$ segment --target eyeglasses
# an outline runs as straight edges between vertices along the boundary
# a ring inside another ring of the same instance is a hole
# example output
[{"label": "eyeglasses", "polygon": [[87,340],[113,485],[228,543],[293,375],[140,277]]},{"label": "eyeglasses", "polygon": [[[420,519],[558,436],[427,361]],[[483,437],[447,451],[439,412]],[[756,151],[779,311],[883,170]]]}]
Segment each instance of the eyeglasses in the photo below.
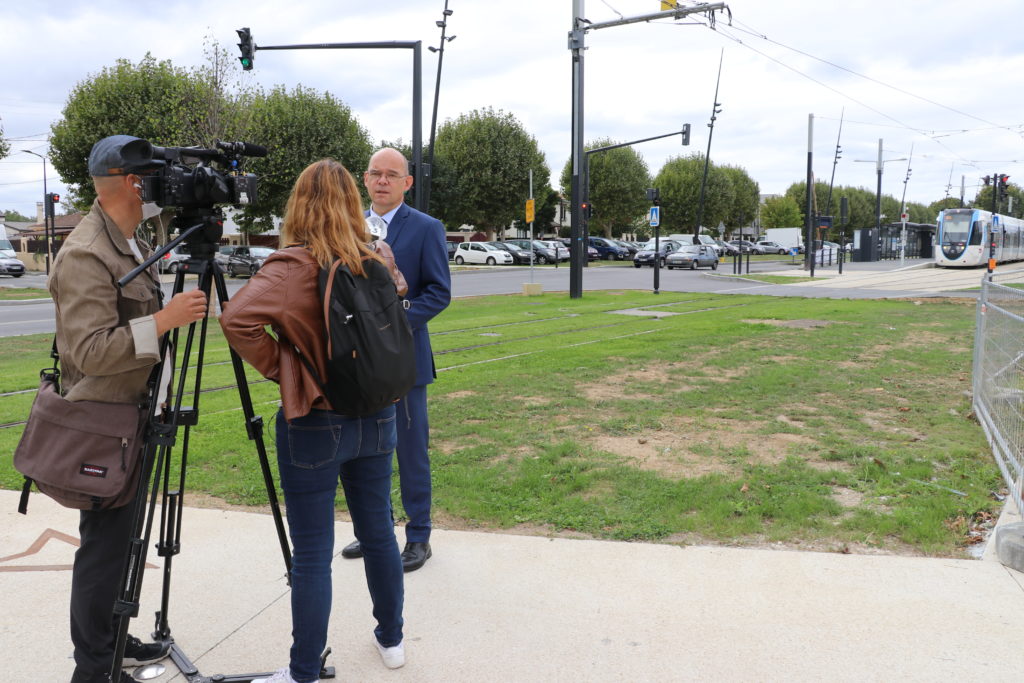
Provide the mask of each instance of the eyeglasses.
[{"label": "eyeglasses", "polygon": [[403,175],[399,175],[398,173],[391,171],[385,173],[377,170],[367,171],[367,175],[373,180],[376,181],[382,178],[386,179],[389,183],[397,181],[407,176]]}]

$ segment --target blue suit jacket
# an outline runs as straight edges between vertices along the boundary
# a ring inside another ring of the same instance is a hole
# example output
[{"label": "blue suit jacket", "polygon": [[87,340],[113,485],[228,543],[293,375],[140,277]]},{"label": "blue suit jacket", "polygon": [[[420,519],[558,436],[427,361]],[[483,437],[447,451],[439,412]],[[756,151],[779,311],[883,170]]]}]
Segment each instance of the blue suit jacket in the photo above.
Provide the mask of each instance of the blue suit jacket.
[{"label": "blue suit jacket", "polygon": [[386,242],[394,253],[396,264],[405,278],[409,288],[406,298],[410,303],[407,314],[414,336],[416,350],[417,386],[432,383],[436,376],[427,323],[449,305],[451,298],[451,282],[444,228],[441,222],[403,203],[394,215],[387,228]]}]

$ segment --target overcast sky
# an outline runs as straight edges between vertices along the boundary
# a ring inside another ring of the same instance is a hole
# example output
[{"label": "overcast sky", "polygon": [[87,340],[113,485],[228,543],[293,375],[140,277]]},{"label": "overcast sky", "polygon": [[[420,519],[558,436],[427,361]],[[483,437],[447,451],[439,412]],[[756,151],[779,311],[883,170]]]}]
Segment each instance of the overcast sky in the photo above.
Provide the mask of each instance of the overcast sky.
[{"label": "overcast sky", "polygon": [[[591,30],[585,37],[585,137],[629,141],[677,131],[685,121],[693,124],[690,148],[682,148],[678,136],[636,146],[654,175],[670,157],[706,150],[719,56],[723,66],[710,156],[716,163],[743,166],[766,193],[780,193],[807,174],[808,115],[814,113],[814,169],[818,179],[829,182],[840,121],[844,117],[834,183],[875,189],[879,137],[884,140],[883,192],[900,198],[913,145],[906,199],[926,203],[960,192],[961,175],[966,177],[967,197],[972,199],[982,176],[1002,172],[1024,185],[1024,38],[1024,2],[969,6],[949,0],[911,0],[827,2],[735,0],[710,28],[705,15]],[[101,3],[4,1],[0,9],[4,38],[0,88],[0,120],[13,149],[48,153],[46,138],[75,84],[123,57],[137,63],[147,52],[185,68],[203,63],[204,38],[213,38],[237,55],[235,28],[250,26],[256,45],[423,40],[423,141],[428,140],[438,57],[424,48],[439,45],[442,0],[403,2],[324,0],[226,2],[109,0]],[[449,0],[448,35],[457,37],[444,50],[438,122],[487,105],[513,113],[536,138],[547,159],[555,187],[571,148],[571,0]],[[237,75],[266,87],[303,85],[330,92],[348,104],[375,141],[411,137],[412,54],[409,50],[257,51],[254,71]],[[14,150],[0,165],[0,207],[33,216],[42,192],[42,161]],[[585,0],[585,17],[595,23],[658,12],[659,0]],[[49,191],[64,191],[58,175],[47,164]]]}]

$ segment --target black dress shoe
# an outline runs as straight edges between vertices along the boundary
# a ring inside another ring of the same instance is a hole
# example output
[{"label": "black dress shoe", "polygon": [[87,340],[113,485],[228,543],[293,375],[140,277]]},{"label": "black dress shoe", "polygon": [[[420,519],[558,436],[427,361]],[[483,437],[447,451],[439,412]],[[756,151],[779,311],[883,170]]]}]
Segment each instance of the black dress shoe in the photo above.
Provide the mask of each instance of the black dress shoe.
[{"label": "black dress shoe", "polygon": [[342,557],[348,559],[355,559],[362,558],[363,554],[359,540],[356,540],[344,547],[341,553]]},{"label": "black dress shoe", "polygon": [[404,572],[409,572],[418,569],[424,565],[426,561],[432,554],[430,544],[426,542],[410,542],[406,544],[401,556]]}]

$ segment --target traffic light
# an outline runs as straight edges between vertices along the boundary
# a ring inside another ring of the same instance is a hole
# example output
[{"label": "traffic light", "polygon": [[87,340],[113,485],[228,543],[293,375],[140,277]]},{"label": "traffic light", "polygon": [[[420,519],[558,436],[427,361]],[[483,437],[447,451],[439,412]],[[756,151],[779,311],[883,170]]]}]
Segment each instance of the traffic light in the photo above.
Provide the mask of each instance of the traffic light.
[{"label": "traffic light", "polygon": [[681,144],[684,146],[688,146],[690,142],[690,124],[686,122],[683,126],[681,133]]},{"label": "traffic light", "polygon": [[593,206],[591,202],[585,201],[580,204],[581,211],[581,215],[588,219],[592,216],[593,212]]},{"label": "traffic light", "polygon": [[984,176],[982,180],[983,180],[984,185],[987,186],[989,185],[991,180],[991,176]]},{"label": "traffic light", "polygon": [[45,215],[48,217],[53,217],[55,213],[54,209],[56,204],[59,204],[60,198],[59,194],[53,193],[47,193],[44,197],[44,205]]},{"label": "traffic light", "polygon": [[1009,175],[1002,174],[997,176],[998,182],[996,186],[997,193],[1000,200],[1005,200],[1007,197]]},{"label": "traffic light", "polygon": [[248,27],[235,30],[241,40],[238,44],[241,55],[239,59],[242,65],[243,70],[247,71],[253,68],[255,46]]}]

